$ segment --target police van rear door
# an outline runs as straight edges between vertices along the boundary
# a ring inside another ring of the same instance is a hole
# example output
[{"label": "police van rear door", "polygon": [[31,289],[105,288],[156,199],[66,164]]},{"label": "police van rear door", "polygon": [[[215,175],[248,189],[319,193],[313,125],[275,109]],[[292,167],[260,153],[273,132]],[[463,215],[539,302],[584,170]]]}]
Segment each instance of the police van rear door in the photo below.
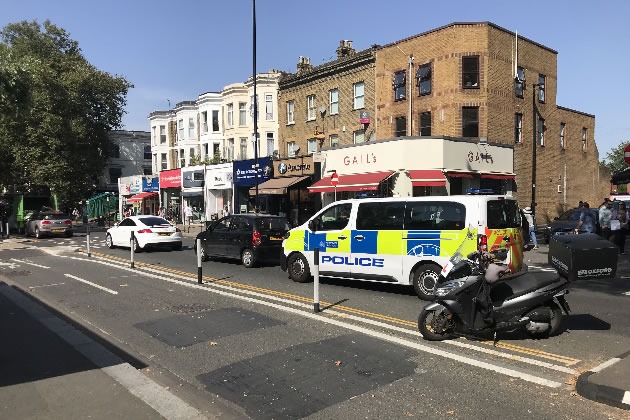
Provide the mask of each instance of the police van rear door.
[{"label": "police van rear door", "polygon": [[352,277],[368,280],[398,282],[402,274],[402,238],[405,210],[405,201],[382,201],[368,201],[359,203],[356,219],[356,229],[351,232],[351,269]]},{"label": "police van rear door", "polygon": [[485,233],[487,242],[488,251],[491,251],[506,248],[509,252],[509,267],[513,273],[521,270],[523,259],[523,239],[521,230],[522,224],[517,201],[513,199],[502,197],[488,197],[486,211],[487,209]]}]

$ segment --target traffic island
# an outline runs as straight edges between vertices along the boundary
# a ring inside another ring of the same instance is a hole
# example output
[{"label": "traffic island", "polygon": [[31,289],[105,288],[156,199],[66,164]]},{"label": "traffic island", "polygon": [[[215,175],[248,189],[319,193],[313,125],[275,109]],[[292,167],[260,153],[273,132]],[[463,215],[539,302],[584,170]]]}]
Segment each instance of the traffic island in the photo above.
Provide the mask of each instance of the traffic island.
[{"label": "traffic island", "polygon": [[603,363],[579,376],[576,385],[576,390],[578,394],[586,398],[602,403],[624,409],[630,410],[630,351],[629,351]]}]

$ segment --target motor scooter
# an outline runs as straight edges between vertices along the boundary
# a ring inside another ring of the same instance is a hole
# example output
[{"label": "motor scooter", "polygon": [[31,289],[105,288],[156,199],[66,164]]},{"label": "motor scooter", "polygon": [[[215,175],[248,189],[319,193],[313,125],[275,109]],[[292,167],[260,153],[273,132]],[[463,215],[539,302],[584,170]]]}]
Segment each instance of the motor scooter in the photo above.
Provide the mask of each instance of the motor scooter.
[{"label": "motor scooter", "polygon": [[565,298],[569,282],[555,273],[530,273],[524,264],[522,271],[510,275],[507,265],[498,262],[507,259],[509,255],[506,250],[489,252],[475,251],[463,257],[461,250],[466,248],[467,241],[474,241],[474,236],[469,228],[468,234],[441,273],[441,281],[436,285],[434,301],[423,308],[418,319],[418,328],[426,340],[437,341],[451,338],[457,334],[468,335],[483,335],[494,332],[495,340],[497,331],[511,331],[523,328],[533,338],[545,338],[557,332],[562,321],[563,311],[568,315],[571,310]]}]

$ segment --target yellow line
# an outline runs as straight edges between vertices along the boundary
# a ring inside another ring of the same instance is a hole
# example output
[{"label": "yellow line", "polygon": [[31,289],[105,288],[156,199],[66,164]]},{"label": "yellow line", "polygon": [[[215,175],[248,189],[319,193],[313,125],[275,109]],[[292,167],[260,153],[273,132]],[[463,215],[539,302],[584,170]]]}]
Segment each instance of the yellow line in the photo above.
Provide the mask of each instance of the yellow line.
[{"label": "yellow line", "polygon": [[[297,295],[272,290],[235,282],[213,278],[214,277],[203,276],[204,280],[233,287],[259,292],[264,294],[273,295],[307,303],[313,303],[313,299]],[[516,345],[499,341],[496,346],[499,347],[522,353],[552,360],[562,363],[568,366],[573,365],[581,361],[581,360]],[[345,306],[335,305],[335,309],[341,310],[347,312],[410,327],[417,327],[416,321],[410,321]],[[191,278],[198,278],[195,274],[162,266],[140,262],[134,262],[138,265],[176,274]],[[92,254],[107,259],[111,259],[130,264],[130,260],[97,252],[92,252]],[[488,345],[494,345],[494,341],[481,341],[479,342]],[[320,302],[321,307],[331,306],[331,303],[324,302]],[[79,251],[85,253],[85,250],[81,249]]]}]

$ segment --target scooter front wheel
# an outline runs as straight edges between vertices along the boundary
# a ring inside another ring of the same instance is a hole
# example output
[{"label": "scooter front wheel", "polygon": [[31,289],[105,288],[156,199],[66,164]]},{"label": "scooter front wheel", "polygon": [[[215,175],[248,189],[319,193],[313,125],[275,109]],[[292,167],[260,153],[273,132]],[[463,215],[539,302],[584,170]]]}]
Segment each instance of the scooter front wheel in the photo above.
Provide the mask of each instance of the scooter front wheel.
[{"label": "scooter front wheel", "polygon": [[446,314],[442,311],[435,309],[427,310],[423,309],[420,314],[418,320],[418,328],[425,340],[432,341],[439,341],[448,339],[453,336],[453,329],[454,323],[453,319],[446,319]]}]

